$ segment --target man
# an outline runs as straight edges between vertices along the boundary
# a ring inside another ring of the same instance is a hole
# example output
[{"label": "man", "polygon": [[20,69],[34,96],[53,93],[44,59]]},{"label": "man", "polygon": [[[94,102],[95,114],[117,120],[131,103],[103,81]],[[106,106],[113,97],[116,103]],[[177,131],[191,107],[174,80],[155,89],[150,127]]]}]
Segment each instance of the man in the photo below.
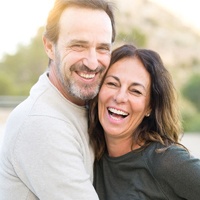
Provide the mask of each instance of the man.
[{"label": "man", "polygon": [[39,200],[82,199],[93,200],[98,199],[97,195],[92,185],[93,177],[93,152],[89,144],[89,140],[87,130],[87,114],[86,105],[87,101],[95,96],[98,92],[100,82],[110,62],[110,57],[111,45],[115,37],[114,19],[111,5],[103,0],[56,0],[55,4],[49,15],[43,40],[45,49],[49,59],[49,64],[48,71],[43,74],[32,88],[29,97],[13,111],[8,120],[5,131],[5,135],[0,154],[0,200],[28,200],[41,199]]}]

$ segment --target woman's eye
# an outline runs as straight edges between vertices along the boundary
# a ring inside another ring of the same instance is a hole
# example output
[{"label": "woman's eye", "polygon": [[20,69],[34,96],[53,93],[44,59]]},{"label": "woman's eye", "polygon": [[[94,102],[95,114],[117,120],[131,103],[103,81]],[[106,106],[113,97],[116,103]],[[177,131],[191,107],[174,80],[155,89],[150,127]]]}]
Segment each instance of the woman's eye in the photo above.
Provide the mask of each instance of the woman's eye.
[{"label": "woman's eye", "polygon": [[117,84],[113,82],[107,82],[106,84],[110,86],[117,86]]},{"label": "woman's eye", "polygon": [[131,92],[135,94],[139,95],[143,94],[138,90],[131,90]]}]

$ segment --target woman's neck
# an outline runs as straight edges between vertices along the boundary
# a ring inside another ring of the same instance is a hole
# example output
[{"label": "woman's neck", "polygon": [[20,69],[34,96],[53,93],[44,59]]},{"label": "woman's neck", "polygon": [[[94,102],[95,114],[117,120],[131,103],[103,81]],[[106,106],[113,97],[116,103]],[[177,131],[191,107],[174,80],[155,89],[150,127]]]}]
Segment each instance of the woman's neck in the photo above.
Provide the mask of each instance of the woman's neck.
[{"label": "woman's neck", "polygon": [[134,145],[133,146],[133,141],[132,137],[130,138],[108,138],[107,136],[106,141],[107,145],[108,153],[110,157],[118,157],[128,153],[133,150],[140,148],[140,146],[136,144]]}]

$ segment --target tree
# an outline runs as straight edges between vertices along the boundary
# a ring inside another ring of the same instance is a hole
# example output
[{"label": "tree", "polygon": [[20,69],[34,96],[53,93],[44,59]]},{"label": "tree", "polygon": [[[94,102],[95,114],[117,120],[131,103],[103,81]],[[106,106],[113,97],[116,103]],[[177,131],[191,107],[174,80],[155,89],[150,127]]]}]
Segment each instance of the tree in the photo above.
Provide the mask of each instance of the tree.
[{"label": "tree", "polygon": [[3,60],[0,64],[0,84],[1,86],[0,91],[0,95],[28,95],[31,87],[37,80],[39,76],[47,67],[48,61],[42,42],[42,38],[43,28],[39,28],[37,35],[32,39],[31,43],[27,46],[19,45],[17,51],[15,55],[5,55]]},{"label": "tree", "polygon": [[183,96],[194,104],[198,111],[200,111],[200,74],[194,74],[194,76],[193,74],[187,83],[183,88],[182,90]]}]

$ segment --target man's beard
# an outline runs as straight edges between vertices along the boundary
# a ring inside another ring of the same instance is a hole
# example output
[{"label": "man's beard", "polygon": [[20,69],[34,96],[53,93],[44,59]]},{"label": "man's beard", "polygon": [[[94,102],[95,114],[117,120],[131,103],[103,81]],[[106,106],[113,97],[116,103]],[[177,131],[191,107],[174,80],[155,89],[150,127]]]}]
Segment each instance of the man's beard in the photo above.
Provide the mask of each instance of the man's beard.
[{"label": "man's beard", "polygon": [[[62,65],[61,67],[60,58],[58,52],[56,52],[56,60],[55,64],[56,70],[56,74],[63,87],[65,91],[65,92],[78,99],[80,99],[86,101],[92,99],[97,95],[99,91],[100,85],[101,80],[99,78],[99,81],[92,84],[86,84],[78,85],[70,76],[70,72],[72,72],[76,71],[76,69],[82,70],[86,72],[93,72],[97,73],[97,72],[101,75],[105,69],[105,67],[99,67],[94,71],[92,71],[82,64],[78,64],[72,65],[69,70],[68,68],[68,73],[65,77],[64,74],[64,68]],[[63,71],[61,70],[62,68],[63,67]]]},{"label": "man's beard", "polygon": [[71,95],[77,98],[84,100],[84,101],[92,99],[97,95],[99,91],[100,83],[95,83],[95,87],[94,85],[83,84],[81,87],[76,84],[74,80],[68,80],[68,85],[64,88],[67,89],[70,94]]}]

